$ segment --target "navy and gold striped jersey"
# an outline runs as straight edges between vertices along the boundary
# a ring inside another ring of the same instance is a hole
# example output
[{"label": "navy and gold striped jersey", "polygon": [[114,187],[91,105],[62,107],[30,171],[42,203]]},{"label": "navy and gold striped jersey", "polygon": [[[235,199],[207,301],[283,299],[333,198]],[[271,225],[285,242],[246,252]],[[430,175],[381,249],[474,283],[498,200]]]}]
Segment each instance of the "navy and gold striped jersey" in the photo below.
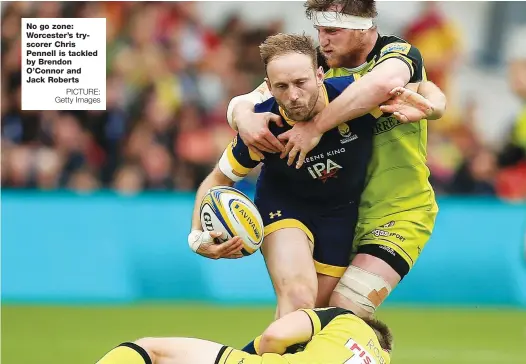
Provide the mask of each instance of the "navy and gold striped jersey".
[{"label": "navy and gold striped jersey", "polygon": [[[264,163],[257,183],[256,196],[264,196],[268,194],[279,197],[297,206],[308,208],[332,207],[359,201],[364,186],[367,168],[372,152],[372,138],[375,119],[373,115],[367,114],[349,123],[345,123],[325,133],[316,147],[308,154],[303,167],[299,169],[287,165],[287,159],[281,159],[279,154],[264,153],[265,158],[261,161],[251,152],[238,135],[227,148],[220,159],[219,168],[226,176],[235,181],[242,179],[260,163]],[[280,127],[271,122],[269,129],[276,136],[291,129],[295,122],[286,117],[274,98],[268,100],[255,106],[255,113],[270,112],[281,115],[284,126]],[[327,104],[340,95],[343,90],[359,76],[333,78],[325,81],[321,88]]]}]

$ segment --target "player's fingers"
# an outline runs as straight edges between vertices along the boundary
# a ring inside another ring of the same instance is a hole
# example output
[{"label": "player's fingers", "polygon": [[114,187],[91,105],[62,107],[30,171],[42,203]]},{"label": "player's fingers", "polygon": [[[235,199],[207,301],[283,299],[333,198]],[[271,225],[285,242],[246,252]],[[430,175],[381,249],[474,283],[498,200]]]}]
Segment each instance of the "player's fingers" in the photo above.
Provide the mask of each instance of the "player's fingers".
[{"label": "player's fingers", "polygon": [[396,119],[403,123],[405,123],[409,122],[408,118],[403,114],[399,112],[394,112],[393,115]]},{"label": "player's fingers", "polygon": [[266,137],[266,141],[272,145],[272,149],[276,151],[277,152],[281,152],[284,150],[284,146],[273,134],[269,132],[269,135]]},{"label": "player's fingers", "polygon": [[277,139],[282,142],[287,142],[289,140],[292,129],[278,135]]},{"label": "player's fingers", "polygon": [[229,259],[235,259],[242,258],[244,256],[241,252],[237,252],[235,253],[234,253],[224,257],[224,258]]},{"label": "player's fingers", "polygon": [[249,149],[253,154],[257,155],[260,159],[264,159],[264,154],[257,148],[253,147],[249,147]]},{"label": "player's fingers", "polygon": [[236,254],[241,253],[242,247],[243,249],[243,244],[239,242],[227,251],[223,252],[221,255],[222,258],[228,257]]},{"label": "player's fingers", "polygon": [[380,105],[380,106],[387,105],[396,105],[398,104],[398,100],[396,98],[392,98],[385,101],[385,102]]},{"label": "player's fingers", "polygon": [[269,114],[269,121],[273,122],[277,125],[281,127],[285,126],[283,124],[283,122],[281,116],[276,114],[270,113]]},{"label": "player's fingers", "polygon": [[388,105],[382,105],[380,106],[380,110],[384,113],[393,113],[398,110],[398,106],[394,104],[390,104]]},{"label": "player's fingers", "polygon": [[306,157],[306,154],[302,149],[299,154],[298,159],[296,165],[296,169],[297,169],[301,168],[305,161]]},{"label": "player's fingers", "polygon": [[226,252],[230,251],[231,247],[236,245],[239,239],[239,238],[236,237],[220,244],[216,244],[216,245],[213,249],[214,256],[216,259],[220,258],[224,256]]},{"label": "player's fingers", "polygon": [[222,236],[223,234],[222,232],[214,231],[210,231],[209,234],[212,238],[218,238]]},{"label": "player's fingers", "polygon": [[288,142],[285,146],[285,147],[280,156],[281,159],[284,159],[292,149],[295,146],[290,142]]},{"label": "player's fingers", "polygon": [[390,95],[393,96],[401,95],[404,92],[405,88],[400,86],[394,88],[390,91]]},{"label": "player's fingers", "polygon": [[269,142],[270,137],[275,138],[273,134],[267,129],[260,131],[257,136],[256,141],[258,143],[262,146],[262,150],[266,151],[271,153],[274,152],[274,148],[272,144],[272,143]]},{"label": "player's fingers", "polygon": [[298,155],[300,148],[296,146],[292,148],[292,149],[289,153],[288,161],[287,162],[288,166],[291,166],[296,158],[297,154]]},{"label": "player's fingers", "polygon": [[271,149],[266,145],[261,141],[263,140],[257,140],[259,141],[255,141],[252,145],[253,148],[256,148],[262,152],[273,153],[272,149]]},{"label": "player's fingers", "polygon": [[[240,252],[243,247],[243,242],[241,238],[239,238],[235,241],[236,242],[229,247],[231,248],[229,248],[222,253],[224,257],[225,256],[226,256]],[[232,239],[233,240],[236,238]]]},{"label": "player's fingers", "polygon": [[283,146],[277,138],[268,130],[262,135],[263,139],[262,142],[264,142],[266,146],[274,152],[277,153],[282,151],[283,150]]}]

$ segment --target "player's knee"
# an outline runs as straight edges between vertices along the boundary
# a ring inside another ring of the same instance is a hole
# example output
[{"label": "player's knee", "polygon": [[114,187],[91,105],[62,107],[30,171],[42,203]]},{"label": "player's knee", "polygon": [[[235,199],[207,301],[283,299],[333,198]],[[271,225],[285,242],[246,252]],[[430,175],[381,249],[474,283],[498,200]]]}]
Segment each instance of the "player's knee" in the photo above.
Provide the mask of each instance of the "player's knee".
[{"label": "player's knee", "polygon": [[133,343],[144,349],[144,350],[151,360],[152,363],[155,364],[156,362],[156,338],[146,337],[137,340]]},{"label": "player's knee", "polygon": [[282,291],[283,299],[287,301],[288,305],[292,306],[294,309],[307,308],[313,308],[315,304],[317,292],[317,287],[308,284],[303,282],[299,282],[287,285]]},{"label": "player's knee", "polygon": [[357,315],[363,317],[368,317],[373,315],[377,309],[390,293],[392,289],[389,283],[383,277],[366,271],[355,266],[351,266],[340,280],[334,292],[331,296],[330,305],[333,306],[351,309]]}]

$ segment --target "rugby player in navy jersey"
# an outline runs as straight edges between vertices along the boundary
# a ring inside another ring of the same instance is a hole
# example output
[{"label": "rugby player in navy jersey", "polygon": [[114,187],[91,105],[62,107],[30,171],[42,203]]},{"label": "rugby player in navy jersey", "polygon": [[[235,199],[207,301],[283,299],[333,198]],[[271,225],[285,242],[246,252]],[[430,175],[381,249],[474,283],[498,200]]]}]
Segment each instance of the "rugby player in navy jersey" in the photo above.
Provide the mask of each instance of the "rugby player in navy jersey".
[{"label": "rugby player in navy jersey", "polygon": [[[201,199],[211,187],[223,185],[230,186],[244,177],[257,165],[263,164],[256,188],[255,202],[265,224],[264,239],[261,249],[277,294],[277,317],[301,308],[314,308],[318,292],[317,273],[337,282],[348,267],[360,199],[364,186],[367,168],[372,152],[372,141],[375,116],[368,114],[353,121],[352,127],[344,123],[339,127],[325,133],[302,169],[290,168],[278,154],[264,153],[263,159],[251,151],[238,136],[228,145],[218,164],[202,184],[197,192],[189,243],[194,251],[209,258],[232,258],[238,256],[243,244],[238,237],[219,245],[211,241],[220,234],[202,231],[199,213]],[[359,76],[340,77],[324,80],[324,71],[317,63],[316,49],[311,38],[304,35],[279,34],[267,38],[260,48],[261,57],[265,66],[267,85],[273,97],[256,106],[256,112],[263,113],[270,112],[281,116],[281,125],[271,125],[271,132],[278,135],[291,129],[296,122],[309,122]]]}]

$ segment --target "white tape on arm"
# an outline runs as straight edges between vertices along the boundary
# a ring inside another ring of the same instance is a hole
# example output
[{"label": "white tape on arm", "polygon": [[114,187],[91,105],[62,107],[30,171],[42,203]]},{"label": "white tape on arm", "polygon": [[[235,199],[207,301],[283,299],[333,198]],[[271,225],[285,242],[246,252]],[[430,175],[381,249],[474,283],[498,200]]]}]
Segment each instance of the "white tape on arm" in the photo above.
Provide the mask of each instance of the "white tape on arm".
[{"label": "white tape on arm", "polygon": [[260,88],[258,88],[250,93],[234,97],[230,102],[227,108],[227,119],[229,124],[233,129],[237,131],[237,124],[233,116],[233,112],[235,107],[239,102],[244,101],[250,102],[254,105],[261,103],[269,99],[272,95],[267,91],[263,93],[259,92]]},{"label": "white tape on arm", "polygon": [[213,240],[209,232],[205,232],[200,230],[194,230],[189,234],[188,239],[188,243],[190,248],[195,252],[197,252],[198,248],[200,247],[202,243],[207,242],[212,242]]}]

